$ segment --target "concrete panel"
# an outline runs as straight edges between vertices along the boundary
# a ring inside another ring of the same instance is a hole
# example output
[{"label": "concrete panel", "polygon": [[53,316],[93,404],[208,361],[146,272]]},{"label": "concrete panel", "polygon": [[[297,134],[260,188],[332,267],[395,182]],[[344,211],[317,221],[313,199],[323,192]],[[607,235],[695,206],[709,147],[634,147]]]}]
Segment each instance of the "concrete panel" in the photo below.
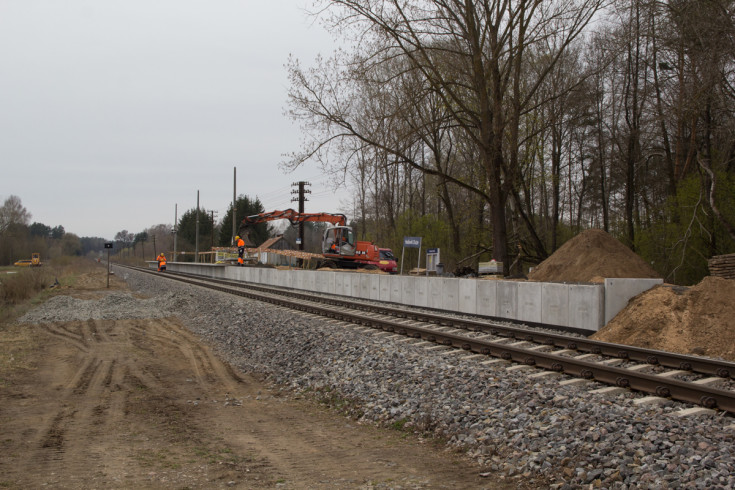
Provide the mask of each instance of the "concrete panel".
[{"label": "concrete panel", "polygon": [[401,278],[398,276],[390,275],[385,277],[389,278],[388,279],[390,290],[390,297],[389,301],[393,303],[404,304],[402,296],[403,291]]},{"label": "concrete panel", "polygon": [[569,327],[591,331],[597,331],[603,325],[604,317],[604,285],[581,285],[569,284]]},{"label": "concrete panel", "polygon": [[324,292],[330,294],[335,294],[336,286],[335,287],[336,281],[336,276],[337,272],[321,272],[325,276],[321,279],[324,281]]},{"label": "concrete panel", "polygon": [[549,324],[563,326],[569,326],[569,285],[558,283],[542,283],[542,311],[541,322]]},{"label": "concrete panel", "polygon": [[477,314],[488,316],[497,316],[497,280],[477,280]]},{"label": "concrete panel", "polygon": [[523,321],[532,322],[541,322],[542,314],[542,283],[536,282],[517,282],[518,294],[518,319]]},{"label": "concrete panel", "polygon": [[360,292],[361,284],[360,275],[352,274],[350,276],[351,289],[350,296],[354,298],[360,298]]},{"label": "concrete panel", "polygon": [[359,277],[359,282],[360,286],[359,291],[359,298],[366,299],[370,299],[371,282],[370,281],[371,276],[362,274]]},{"label": "concrete panel", "polygon": [[606,278],[604,284],[605,291],[604,318],[604,324],[607,324],[618,313],[627,306],[630,299],[645,291],[649,290],[656,285],[664,283],[662,279],[622,278]]},{"label": "concrete panel", "polygon": [[421,277],[416,277],[408,276],[407,279],[413,280],[414,290],[414,305],[418,307],[428,307],[429,303],[430,292],[429,281],[435,278]]},{"label": "concrete panel", "polygon": [[294,272],[293,287],[296,289],[304,289],[304,271],[300,270],[296,270],[292,272]]},{"label": "concrete panel", "polygon": [[439,304],[443,310],[456,312],[459,308],[459,279],[453,278],[441,278],[442,288],[442,300]]},{"label": "concrete panel", "polygon": [[496,309],[496,316],[511,319],[518,319],[517,282],[509,281],[497,281],[497,292],[496,296],[497,300]]},{"label": "concrete panel", "polygon": [[470,314],[476,314],[477,310],[477,285],[478,281],[474,279],[458,279],[459,285],[459,306],[458,311]]},{"label": "concrete panel", "polygon": [[305,276],[303,284],[304,290],[313,292],[317,291],[316,286],[316,279],[318,272],[316,271],[302,271]]},{"label": "concrete panel", "polygon": [[[352,276],[355,275],[350,272],[337,272],[337,279],[335,283],[335,287],[337,288],[336,293],[343,296],[352,296]],[[340,278],[342,283],[340,287]]]},{"label": "concrete panel", "polygon": [[415,294],[416,284],[413,277],[409,276],[393,276],[400,282],[402,290],[401,296],[403,304],[410,306],[415,306]]},{"label": "concrete panel", "polygon": [[342,295],[344,294],[343,290],[344,286],[344,279],[345,273],[341,272],[336,272],[335,275],[335,285],[334,283],[335,289],[335,294]]},{"label": "concrete panel", "polygon": [[380,278],[378,275],[368,274],[363,275],[368,279],[369,289],[369,297],[368,299],[376,301],[380,299]]},{"label": "concrete panel", "polygon": [[294,288],[295,279],[295,275],[297,271],[293,270],[284,270],[280,271],[282,276],[282,286],[289,288]]},{"label": "concrete panel", "polygon": [[428,302],[427,306],[433,308],[443,308],[443,278],[433,277],[428,279]]},{"label": "concrete panel", "polygon": [[389,302],[391,299],[391,291],[390,276],[386,275],[378,275],[379,281],[379,300],[383,302]]}]

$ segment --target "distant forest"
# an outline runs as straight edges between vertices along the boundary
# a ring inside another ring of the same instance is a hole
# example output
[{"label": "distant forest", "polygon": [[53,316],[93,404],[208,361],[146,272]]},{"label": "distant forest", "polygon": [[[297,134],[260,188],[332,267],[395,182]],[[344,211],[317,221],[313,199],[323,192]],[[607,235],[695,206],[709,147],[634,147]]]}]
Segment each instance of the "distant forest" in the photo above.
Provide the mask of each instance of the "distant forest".
[{"label": "distant forest", "polygon": [[426,246],[441,247],[442,259],[451,267],[494,258],[520,272],[545,259],[571,237],[590,227],[606,230],[648,261],[667,281],[691,285],[707,274],[706,260],[713,255],[735,252],[735,2],[722,0],[437,0],[381,1],[344,0],[316,2],[320,20],[349,46],[309,67],[291,59],[288,112],[302,127],[306,143],[283,163],[288,169],[316,160],[354,191],[353,216],[361,235],[398,250],[404,236],[423,236]]}]

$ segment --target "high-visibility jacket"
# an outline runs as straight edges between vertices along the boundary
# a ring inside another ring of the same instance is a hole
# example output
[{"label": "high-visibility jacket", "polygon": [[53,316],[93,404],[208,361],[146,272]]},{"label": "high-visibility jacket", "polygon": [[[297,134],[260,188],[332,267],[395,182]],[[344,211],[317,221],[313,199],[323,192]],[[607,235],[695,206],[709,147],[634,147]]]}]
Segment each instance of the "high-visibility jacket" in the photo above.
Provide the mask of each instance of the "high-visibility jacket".
[{"label": "high-visibility jacket", "polygon": [[237,242],[237,247],[240,248],[244,247],[245,245],[245,243],[243,239],[241,237]]},{"label": "high-visibility jacket", "polygon": [[165,266],[166,264],[166,259],[164,255],[162,254],[158,256],[156,260],[158,261],[159,267],[161,266]]}]

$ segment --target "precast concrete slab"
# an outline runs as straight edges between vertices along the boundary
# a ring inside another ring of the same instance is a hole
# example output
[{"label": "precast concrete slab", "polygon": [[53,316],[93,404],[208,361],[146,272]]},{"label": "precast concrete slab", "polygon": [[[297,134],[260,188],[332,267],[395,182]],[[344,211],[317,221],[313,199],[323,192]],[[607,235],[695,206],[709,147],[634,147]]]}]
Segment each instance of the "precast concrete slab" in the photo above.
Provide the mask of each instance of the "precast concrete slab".
[{"label": "precast concrete slab", "polygon": [[433,278],[428,278],[428,289],[427,306],[434,308],[443,308],[443,278]]},{"label": "precast concrete slab", "polygon": [[368,275],[360,275],[359,280],[360,287],[359,292],[359,296],[357,297],[368,300],[370,299],[370,291],[371,287],[370,278]]},{"label": "precast concrete slab", "polygon": [[376,275],[379,279],[379,300],[385,302],[391,302],[391,291],[390,276],[384,275]]},{"label": "precast concrete slab", "polygon": [[337,279],[337,272],[325,272],[326,276],[326,280],[323,283],[324,290],[321,292],[328,294],[334,294],[335,289],[335,282]]},{"label": "precast concrete slab", "polygon": [[436,282],[441,281],[441,302],[436,303],[437,305],[441,305],[441,308],[448,311],[458,311],[459,307],[459,279],[455,278],[442,278],[431,282]]},{"label": "precast concrete slab", "polygon": [[497,316],[497,285],[498,281],[494,280],[477,280],[477,314],[488,316]]},{"label": "precast concrete slab", "polygon": [[317,279],[317,275],[322,272],[313,271],[303,271],[304,276],[304,290],[311,291],[313,292],[317,291],[317,284],[316,286]]},{"label": "precast concrete slab", "polygon": [[293,284],[295,289],[301,290],[305,289],[304,286],[304,281],[305,275],[303,270],[297,270],[293,272],[295,273],[294,278]]},{"label": "precast concrete slab", "polygon": [[569,326],[569,285],[561,283],[542,283],[542,305],[543,303],[541,322],[554,325],[565,326]]},{"label": "precast concrete slab", "polygon": [[350,279],[351,287],[351,291],[350,296],[356,298],[361,298],[360,293],[361,281],[359,275],[351,275]]},{"label": "precast concrete slab", "polygon": [[510,319],[518,319],[518,305],[517,294],[518,290],[517,286],[517,282],[509,281],[497,281],[497,304],[496,308],[497,316]]},{"label": "precast concrete slab", "polygon": [[543,306],[542,299],[542,283],[536,282],[517,282],[518,316],[518,320],[541,323]]},{"label": "precast concrete slab", "polygon": [[659,284],[663,283],[663,279],[627,278],[606,278],[604,282],[605,293],[604,296],[604,324],[607,324],[618,313],[627,306],[630,299],[645,291],[650,289]]},{"label": "precast concrete slab", "polygon": [[430,290],[429,283],[434,278],[422,277],[414,277],[408,276],[407,279],[413,279],[414,287],[414,305],[418,307],[429,307]]},{"label": "precast concrete slab", "polygon": [[352,281],[352,274],[343,272],[337,273],[335,285],[336,289],[335,293],[344,296],[350,297],[352,294],[351,279]]},{"label": "precast concrete slab", "polygon": [[477,297],[478,281],[474,279],[458,279],[459,285],[459,311],[470,314],[476,314],[477,310]]},{"label": "precast concrete slab", "polygon": [[369,298],[368,299],[378,301],[380,297],[380,278],[378,275],[366,274],[363,276],[368,279],[369,289]]},{"label": "precast concrete slab", "polygon": [[591,331],[596,331],[604,325],[604,287],[601,285],[591,285],[569,284],[569,321],[568,326],[574,328]]},{"label": "precast concrete slab", "polygon": [[341,295],[343,294],[344,278],[344,273],[342,272],[336,272],[335,275],[335,280],[334,284],[335,290],[335,294]]},{"label": "precast concrete slab", "polygon": [[401,296],[402,300],[402,304],[410,306],[415,306],[416,299],[415,298],[415,282],[412,277],[408,276],[394,276],[400,284],[402,289]]},{"label": "precast concrete slab", "polygon": [[402,295],[402,282],[400,277],[391,275],[387,275],[388,280],[390,289],[390,302],[400,304],[405,304]]},{"label": "precast concrete slab", "polygon": [[282,282],[282,286],[288,288],[294,288],[296,273],[298,271],[292,270],[283,270],[282,273],[283,280]]}]

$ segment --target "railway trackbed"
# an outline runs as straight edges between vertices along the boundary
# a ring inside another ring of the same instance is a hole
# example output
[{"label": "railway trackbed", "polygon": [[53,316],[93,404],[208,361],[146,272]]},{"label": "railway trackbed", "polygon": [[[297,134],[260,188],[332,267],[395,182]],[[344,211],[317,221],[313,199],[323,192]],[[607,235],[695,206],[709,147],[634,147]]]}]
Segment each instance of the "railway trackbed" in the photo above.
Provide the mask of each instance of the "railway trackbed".
[{"label": "railway trackbed", "polygon": [[148,269],[122,266],[174,280],[371,328],[395,335],[435,344],[436,348],[455,349],[487,358],[483,362],[506,362],[539,369],[539,375],[558,373],[567,375],[574,379],[593,380],[610,386],[602,390],[628,389],[645,393],[661,398],[680,401],[711,409],[718,409],[735,415],[735,363],[630,346],[596,341],[568,334],[496,322],[487,319],[463,317],[413,309],[404,306],[386,305],[327,295],[228,280],[214,279],[172,272],[161,273]]}]

